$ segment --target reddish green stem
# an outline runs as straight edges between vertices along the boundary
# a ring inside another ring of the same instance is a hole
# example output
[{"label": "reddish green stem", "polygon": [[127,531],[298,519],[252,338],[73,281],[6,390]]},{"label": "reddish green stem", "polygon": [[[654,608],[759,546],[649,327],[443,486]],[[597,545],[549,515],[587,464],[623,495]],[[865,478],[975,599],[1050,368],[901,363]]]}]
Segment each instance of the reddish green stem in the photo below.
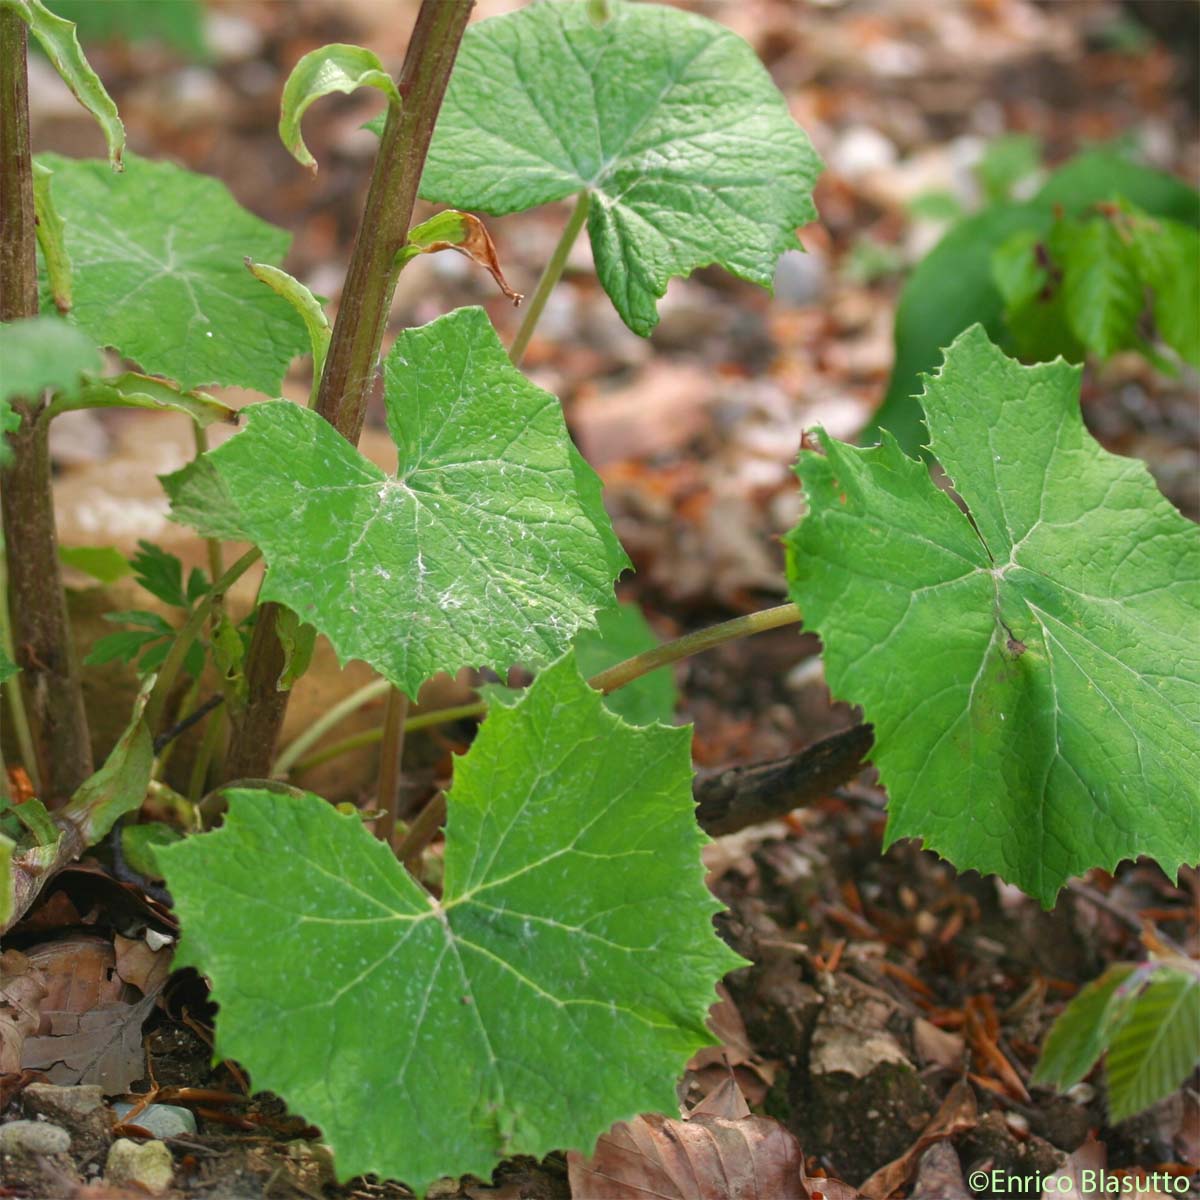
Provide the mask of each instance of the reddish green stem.
[{"label": "reddish green stem", "polygon": [[[474,0],[422,0],[398,84],[404,103],[390,106],[318,390],[316,410],[354,445],[359,439],[395,285],[395,256],[405,242],[433,129]],[[267,777],[286,711],[289,694],[277,688],[285,657],[276,632],[278,606],[269,603],[260,610],[247,661],[248,698],[244,712],[234,725],[226,768],[226,778]]]},{"label": "reddish green stem", "polygon": [[[45,800],[53,805],[65,800],[92,772],[92,756],[78,663],[72,642],[57,550],[46,424],[38,420],[43,398],[29,397],[14,404],[22,423],[9,439],[13,460],[2,476],[1,501],[8,568],[8,590],[15,661],[22,669],[21,682],[32,731]],[[25,24],[10,7],[0,7],[0,322],[37,315],[36,230],[28,108]]]}]

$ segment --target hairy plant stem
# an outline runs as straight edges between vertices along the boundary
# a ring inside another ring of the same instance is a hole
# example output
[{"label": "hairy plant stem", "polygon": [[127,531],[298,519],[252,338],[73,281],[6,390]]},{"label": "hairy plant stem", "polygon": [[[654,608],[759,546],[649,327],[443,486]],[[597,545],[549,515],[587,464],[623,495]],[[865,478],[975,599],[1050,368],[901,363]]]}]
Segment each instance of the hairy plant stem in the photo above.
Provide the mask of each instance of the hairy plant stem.
[{"label": "hairy plant stem", "polygon": [[514,365],[520,364],[549,297],[562,275],[570,252],[587,218],[590,194],[586,190],[579,193],[575,206],[551,257],[546,266],[525,309],[523,318],[509,350],[509,356]]},{"label": "hairy plant stem", "polygon": [[[43,399],[29,397],[13,405],[20,416],[20,428],[9,437],[14,459],[0,481],[0,500],[9,571],[8,593],[16,664],[22,668],[21,683],[32,730],[36,761],[25,764],[40,776],[42,799],[52,806],[65,801],[92,772],[92,758],[78,662],[73,648],[57,550],[46,426],[38,420]],[[36,230],[28,109],[25,25],[12,8],[0,7],[0,322],[37,315]]]},{"label": "hairy plant stem", "polygon": [[394,841],[398,814],[401,779],[401,765],[405,736],[405,724],[409,707],[409,698],[400,689],[393,687],[388,692],[382,738],[377,795],[377,806],[383,814],[375,821],[375,837],[391,846]]},{"label": "hairy plant stem", "polygon": [[252,548],[240,557],[213,585],[207,594],[196,603],[184,624],[180,627],[160,668],[145,709],[145,720],[152,733],[161,721],[168,697],[193,641],[200,635],[215,606],[222,601],[225,593],[248,568],[262,556],[258,548]]},{"label": "hairy plant stem", "polygon": [[[606,694],[625,686],[652,671],[733,640],[798,623],[802,615],[795,604],[789,603],[741,617],[685,635],[628,659],[589,678],[589,685]],[[383,737],[383,729],[375,728],[348,737],[298,762],[299,753],[289,754],[288,768],[299,774],[352,750],[372,744]],[[486,701],[477,702],[419,714],[405,721],[405,733],[457,720],[487,715]],[[365,688],[343,701],[344,715],[365,703]],[[320,733],[332,727],[335,722],[327,721]],[[317,739],[313,737],[306,742],[305,748]]]},{"label": "hairy plant stem", "polygon": [[[406,241],[430,139],[474,0],[422,0],[398,83],[403,102],[389,107],[361,221],[348,269],[315,404],[317,411],[354,445],[359,439],[395,286],[395,256]],[[279,606],[267,603],[260,609],[247,660],[247,702],[243,713],[234,721],[225,771],[227,778],[266,777],[286,712],[290,692],[277,688],[285,657],[276,630]]]}]

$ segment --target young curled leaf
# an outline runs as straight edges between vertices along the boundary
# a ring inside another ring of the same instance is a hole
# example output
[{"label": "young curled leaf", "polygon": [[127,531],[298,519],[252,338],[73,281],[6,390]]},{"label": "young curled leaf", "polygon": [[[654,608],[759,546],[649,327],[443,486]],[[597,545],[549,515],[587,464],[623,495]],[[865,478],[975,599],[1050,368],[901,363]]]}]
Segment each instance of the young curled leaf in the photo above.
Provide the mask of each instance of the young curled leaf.
[{"label": "young curled leaf", "polygon": [[308,53],[299,60],[289,76],[282,93],[279,132],[284,145],[296,160],[316,174],[317,164],[303,141],[300,125],[303,114],[314,101],[333,92],[348,94],[364,86],[376,87],[387,96],[390,104],[400,104],[400,96],[395,84],[375,54],[361,47],[348,44],[330,44]]},{"label": "young curled leaf", "polygon": [[122,170],[122,156],[125,143],[125,131],[115,104],[84,56],[76,35],[75,24],[56,15],[38,0],[0,0],[0,7],[12,10],[28,27],[61,77],[81,104],[95,117],[105,137],[110,162],[115,170]]},{"label": "young curled leaf", "polygon": [[483,222],[471,214],[451,209],[440,213],[410,230],[406,244],[397,254],[397,264],[402,266],[418,255],[449,249],[456,250],[487,270],[492,276],[504,296],[516,306],[520,305],[524,297],[509,286],[501,270],[495,246]]},{"label": "young curled leaf", "polygon": [[303,320],[308,333],[312,349],[313,365],[313,398],[318,387],[331,337],[331,325],[321,303],[307,287],[285,271],[266,263],[258,263],[247,256],[245,264],[251,275],[268,286],[278,295],[289,302]]},{"label": "young curled leaf", "polygon": [[36,221],[36,237],[44,261],[47,280],[55,307],[62,314],[68,313],[72,305],[70,258],[66,249],[64,223],[53,202],[51,183],[54,172],[40,162],[33,162],[33,186]]}]

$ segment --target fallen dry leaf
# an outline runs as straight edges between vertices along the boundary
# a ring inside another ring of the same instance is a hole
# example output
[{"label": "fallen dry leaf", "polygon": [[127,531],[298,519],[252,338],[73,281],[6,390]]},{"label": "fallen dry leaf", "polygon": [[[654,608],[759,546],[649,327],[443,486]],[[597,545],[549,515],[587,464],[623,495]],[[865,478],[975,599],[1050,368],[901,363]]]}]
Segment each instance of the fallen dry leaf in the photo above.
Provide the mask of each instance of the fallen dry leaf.
[{"label": "fallen dry leaf", "polygon": [[973,1200],[964,1180],[960,1161],[954,1148],[946,1141],[939,1141],[928,1147],[920,1157],[913,1188],[908,1200]]},{"label": "fallen dry leaf", "polygon": [[15,950],[6,950],[0,956],[0,1075],[14,1075],[21,1071],[22,1051],[26,1038],[37,1033],[39,1027],[41,1003],[48,992],[43,973],[27,956]]},{"label": "fallen dry leaf", "polygon": [[722,982],[716,988],[721,999],[710,1009],[707,1025],[720,1044],[703,1048],[694,1055],[687,1068],[703,1095],[707,1096],[719,1088],[732,1071],[738,1087],[749,1103],[760,1104],[774,1081],[776,1073],[774,1065],[761,1060],[751,1044],[741,1014]]},{"label": "fallen dry leaf", "polygon": [[108,1096],[127,1092],[135,1081],[145,1076],[145,1061],[140,1028],[153,1007],[156,995],[151,993],[135,1004],[118,1001],[101,1004],[84,1013],[42,1013],[52,1019],[52,1033],[25,1038],[22,1067],[44,1071],[47,1081],[58,1085],[99,1084]]},{"label": "fallen dry leaf", "polygon": [[683,1121],[652,1114],[617,1124],[599,1140],[591,1159],[572,1151],[567,1158],[572,1195],[592,1200],[768,1200],[810,1200],[801,1180],[803,1154],[796,1139],[779,1121],[751,1115],[733,1081],[729,1079]]},{"label": "fallen dry leaf", "polygon": [[129,939],[118,934],[114,936],[114,947],[117,972],[124,981],[136,987],[146,996],[159,991],[170,973],[173,955],[171,945],[164,945],[155,950],[143,939]]},{"label": "fallen dry leaf", "polygon": [[914,1047],[922,1065],[935,1065],[949,1070],[961,1071],[965,1049],[964,1039],[960,1035],[941,1029],[924,1018],[918,1018],[914,1021],[912,1030]]},{"label": "fallen dry leaf", "polygon": [[873,1173],[860,1187],[861,1194],[869,1200],[884,1200],[905,1183],[912,1175],[923,1151],[932,1144],[973,1128],[978,1120],[977,1104],[974,1093],[969,1084],[959,1081],[950,1089],[938,1110],[912,1145],[899,1157]]}]

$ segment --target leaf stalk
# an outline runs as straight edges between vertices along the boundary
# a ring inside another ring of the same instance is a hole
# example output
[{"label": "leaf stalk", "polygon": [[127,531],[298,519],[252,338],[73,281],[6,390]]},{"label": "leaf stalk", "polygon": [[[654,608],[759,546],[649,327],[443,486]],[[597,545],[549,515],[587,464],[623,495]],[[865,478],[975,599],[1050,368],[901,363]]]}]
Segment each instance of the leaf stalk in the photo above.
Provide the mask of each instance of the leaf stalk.
[{"label": "leaf stalk", "polygon": [[586,220],[589,208],[590,195],[585,189],[578,196],[570,217],[525,309],[523,318],[509,350],[509,357],[515,366],[520,364],[550,295],[563,273],[571,250]]},{"label": "leaf stalk", "polygon": [[[787,603],[691,633],[634,656],[599,673],[588,680],[590,686],[606,694],[624,687],[652,671],[731,641],[801,622],[800,609],[793,603]],[[320,731],[314,734],[316,723],[306,736],[305,744],[297,750],[298,739],[276,763],[276,773],[289,771],[300,774],[346,753],[381,740],[384,729],[376,728],[351,735],[302,760],[299,755],[337,722],[331,719],[338,710],[331,708]],[[477,702],[421,713],[408,718],[403,726],[406,733],[462,719],[485,716],[488,708],[486,701]],[[387,688],[386,681],[379,680],[353,694],[339,705],[338,721]]]}]

